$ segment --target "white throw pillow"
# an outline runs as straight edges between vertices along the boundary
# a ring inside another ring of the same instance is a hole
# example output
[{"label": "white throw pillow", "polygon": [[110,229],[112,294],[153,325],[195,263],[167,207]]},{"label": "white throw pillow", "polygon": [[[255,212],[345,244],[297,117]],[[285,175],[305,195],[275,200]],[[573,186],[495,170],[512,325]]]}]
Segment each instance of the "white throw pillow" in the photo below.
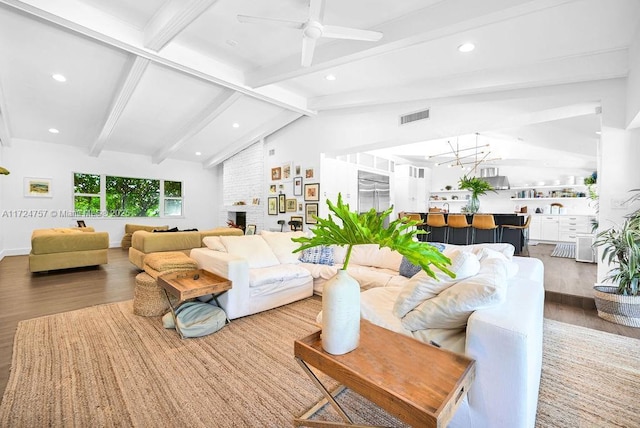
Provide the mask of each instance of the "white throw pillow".
[{"label": "white throw pillow", "polygon": [[260,233],[280,262],[282,264],[296,264],[300,262],[299,259],[300,253],[293,253],[294,250],[298,248],[300,244],[291,240],[291,238],[297,238],[306,236],[304,232],[300,231],[290,232],[273,232],[264,230]]},{"label": "white throw pillow", "polygon": [[512,259],[515,252],[515,248],[512,244],[506,243],[485,243],[481,244],[461,245],[445,244],[445,248],[443,252],[446,256],[450,252],[454,250],[466,251],[470,251],[476,254],[486,248],[502,253],[508,260]]},{"label": "white throw pillow", "polygon": [[391,270],[398,271],[402,260],[402,256],[400,253],[393,251],[386,247],[381,248],[376,244],[360,244],[353,247],[349,264],[354,264],[363,266],[367,266],[390,269]]},{"label": "white throw pillow", "polygon": [[476,310],[494,306],[506,300],[507,286],[507,262],[498,258],[489,258],[482,262],[480,272],[476,275],[461,281],[444,290],[437,296],[424,301],[402,318],[402,324],[407,330],[414,331],[435,328],[462,328],[466,326],[469,316]]},{"label": "white throw pillow", "polygon": [[215,251],[226,252],[226,248],[222,242],[220,236],[208,236],[203,238],[203,242],[206,247],[210,249]]},{"label": "white throw pillow", "polygon": [[280,263],[278,259],[262,236],[263,235],[248,235],[244,236],[220,236],[222,242],[226,248],[228,253],[242,258],[246,259],[250,268],[259,268],[273,266]]},{"label": "white throw pillow", "polygon": [[477,274],[480,269],[480,264],[477,257],[471,252],[455,250],[448,255],[451,261],[451,265],[447,268],[456,274],[456,278],[452,278],[438,269],[433,269],[437,279],[430,278],[424,271],[419,272],[410,279],[402,288],[395,302],[393,311],[396,316],[400,318],[404,317],[407,313],[426,300],[433,298],[454,284],[464,279]]}]

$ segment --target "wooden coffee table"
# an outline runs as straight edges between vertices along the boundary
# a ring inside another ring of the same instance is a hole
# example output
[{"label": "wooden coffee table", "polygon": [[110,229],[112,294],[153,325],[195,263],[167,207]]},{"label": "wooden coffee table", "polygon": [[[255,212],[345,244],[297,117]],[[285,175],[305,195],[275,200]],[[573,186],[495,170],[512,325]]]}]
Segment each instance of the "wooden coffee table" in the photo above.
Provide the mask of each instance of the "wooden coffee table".
[{"label": "wooden coffee table", "polygon": [[[439,348],[377,326],[367,321],[361,320],[360,345],[355,350],[343,355],[332,355],[322,349],[320,331],[294,342],[294,355],[299,364],[326,397],[299,418],[294,419],[294,426],[326,427],[331,426],[349,426],[354,424],[334,398],[345,386],[384,409],[390,414],[412,426],[421,427],[446,427],[473,381],[475,376],[475,361],[463,355]],[[316,421],[307,419],[329,402],[342,418],[344,423]],[[315,367],[342,384],[338,390],[329,392],[308,366]]]},{"label": "wooden coffee table", "polygon": [[[182,303],[187,300],[211,294],[217,306],[223,309],[217,298],[222,294],[232,288],[232,282],[226,278],[220,276],[204,269],[195,269],[197,270],[181,271],[162,275],[157,278],[158,285],[163,288],[168,301],[176,329],[182,338],[185,338],[177,325],[175,309]],[[170,294],[177,297],[178,301],[175,305],[171,303]],[[226,322],[230,322],[228,318]]]}]

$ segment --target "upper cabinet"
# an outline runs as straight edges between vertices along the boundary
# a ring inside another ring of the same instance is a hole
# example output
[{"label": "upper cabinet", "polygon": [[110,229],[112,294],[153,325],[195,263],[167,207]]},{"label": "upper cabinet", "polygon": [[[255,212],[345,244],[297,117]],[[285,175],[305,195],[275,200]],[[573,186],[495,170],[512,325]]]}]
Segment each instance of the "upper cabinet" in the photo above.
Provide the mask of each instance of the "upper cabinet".
[{"label": "upper cabinet", "polygon": [[427,201],[427,176],[428,170],[423,167],[417,167],[410,165],[396,165],[394,177],[395,177],[395,212],[405,211],[410,212],[425,212]]}]

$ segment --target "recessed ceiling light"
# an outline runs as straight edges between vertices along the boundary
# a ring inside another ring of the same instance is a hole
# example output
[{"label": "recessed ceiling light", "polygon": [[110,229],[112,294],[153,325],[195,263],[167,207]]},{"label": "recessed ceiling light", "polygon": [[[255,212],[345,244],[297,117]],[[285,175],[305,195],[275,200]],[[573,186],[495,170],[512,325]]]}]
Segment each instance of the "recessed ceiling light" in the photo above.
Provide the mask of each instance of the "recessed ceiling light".
[{"label": "recessed ceiling light", "polygon": [[332,74],[329,74],[325,76],[325,79],[329,81],[334,81],[336,80],[336,76]]},{"label": "recessed ceiling light", "polygon": [[598,135],[601,135],[601,131],[596,131],[594,132]]},{"label": "recessed ceiling light", "polygon": [[65,76],[61,74],[53,74],[52,77],[55,80],[59,82],[66,82],[66,80],[67,80]]},{"label": "recessed ceiling light", "polygon": [[201,156],[202,154],[202,153],[198,151],[196,152],[195,153],[196,156]]},{"label": "recessed ceiling light", "polygon": [[58,134],[59,132],[59,130],[55,128],[49,128],[49,130],[48,131],[53,134]]},{"label": "recessed ceiling light", "polygon": [[233,123],[232,126],[234,128],[239,128],[240,125],[237,123]]},{"label": "recessed ceiling light", "polygon": [[470,52],[474,50],[475,49],[475,45],[472,43],[464,43],[457,47],[460,52]]}]

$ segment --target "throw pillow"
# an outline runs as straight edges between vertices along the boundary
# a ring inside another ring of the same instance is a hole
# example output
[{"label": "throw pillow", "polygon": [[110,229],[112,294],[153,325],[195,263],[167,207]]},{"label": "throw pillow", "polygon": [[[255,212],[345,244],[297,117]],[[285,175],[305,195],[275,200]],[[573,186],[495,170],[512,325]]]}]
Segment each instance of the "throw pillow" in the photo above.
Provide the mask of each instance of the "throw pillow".
[{"label": "throw pillow", "polygon": [[399,270],[399,274],[405,277],[410,278],[422,270],[422,269],[419,265],[415,265],[408,260],[407,258],[403,256],[400,266]]},{"label": "throw pillow", "polygon": [[452,278],[440,270],[435,269],[436,279],[429,277],[426,272],[422,271],[414,275],[402,288],[396,299],[393,310],[394,315],[401,318],[426,300],[433,298],[457,282],[477,274],[480,268],[480,264],[476,256],[470,252],[466,251],[452,251],[449,256],[451,263],[449,270],[456,274],[456,278]]},{"label": "throw pillow", "polygon": [[[399,274],[405,277],[410,278],[422,270],[422,269],[419,265],[415,265],[403,256],[399,269]],[[428,245],[435,247],[438,251],[442,252],[446,245],[439,243],[429,243]]]},{"label": "throw pillow", "polygon": [[280,264],[279,260],[261,235],[244,235],[242,236],[221,236],[220,238],[228,253],[242,258],[246,259],[250,269],[267,267]]},{"label": "throw pillow", "polygon": [[452,285],[433,298],[426,300],[409,312],[401,319],[403,327],[411,331],[436,328],[455,329],[465,327],[469,317],[474,311],[496,305],[506,300],[507,286],[507,262],[498,258],[491,258],[484,261],[478,274]]},{"label": "throw pillow", "polygon": [[292,252],[300,246],[299,243],[292,241],[292,238],[297,238],[305,236],[305,232],[300,231],[288,232],[275,232],[263,230],[259,233],[264,239],[282,264],[296,264],[300,262],[298,253],[294,253]]},{"label": "throw pillow", "polygon": [[303,251],[299,261],[306,263],[333,265],[333,249],[329,247],[325,246],[318,246],[304,250]]},{"label": "throw pillow", "polygon": [[221,240],[220,236],[207,236],[202,239],[204,245],[208,248],[215,251],[226,252],[226,248],[223,244]]}]

